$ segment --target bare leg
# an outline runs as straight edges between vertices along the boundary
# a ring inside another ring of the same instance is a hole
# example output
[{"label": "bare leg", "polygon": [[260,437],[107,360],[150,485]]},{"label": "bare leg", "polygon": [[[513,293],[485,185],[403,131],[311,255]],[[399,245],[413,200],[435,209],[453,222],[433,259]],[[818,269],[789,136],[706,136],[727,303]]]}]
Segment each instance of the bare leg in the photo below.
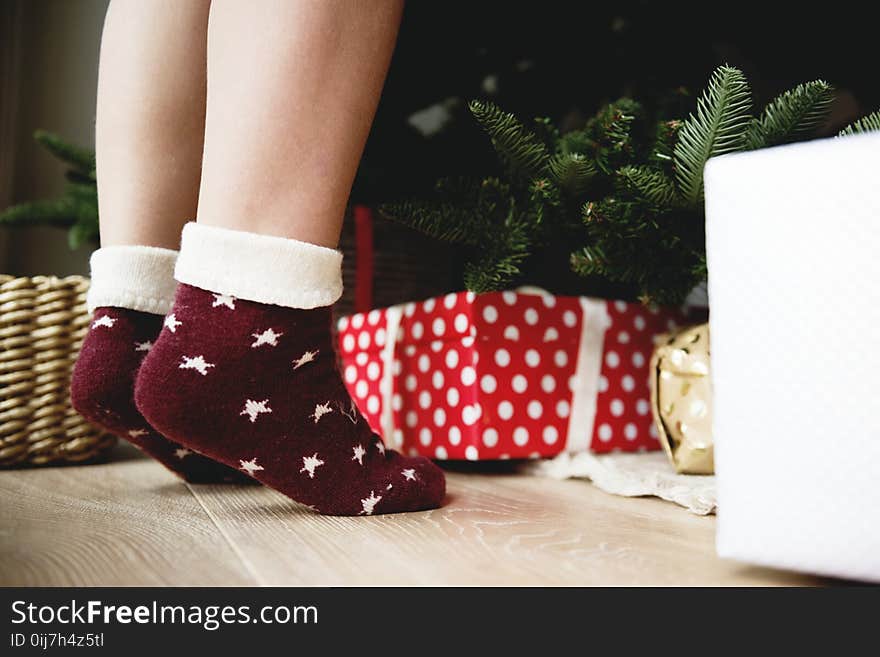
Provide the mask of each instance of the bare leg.
[{"label": "bare leg", "polygon": [[102,39],[97,106],[96,143],[102,242],[103,246],[140,245],[178,249],[182,225],[196,215],[204,130],[207,24],[211,0],[112,0],[107,13]]},{"label": "bare leg", "polygon": [[255,0],[247,3],[234,0],[213,0],[210,16],[208,44],[208,97],[203,171],[199,201],[198,221],[208,225],[296,239],[330,247],[337,245],[346,202],[384,81],[400,22],[403,0]]}]

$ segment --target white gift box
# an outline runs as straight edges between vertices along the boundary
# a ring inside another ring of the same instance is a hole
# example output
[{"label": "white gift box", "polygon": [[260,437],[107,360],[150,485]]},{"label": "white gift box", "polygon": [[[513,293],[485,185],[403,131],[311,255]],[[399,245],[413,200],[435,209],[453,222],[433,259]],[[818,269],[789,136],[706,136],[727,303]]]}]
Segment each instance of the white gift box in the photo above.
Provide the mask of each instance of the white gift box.
[{"label": "white gift box", "polygon": [[841,577],[880,581],[880,167],[880,133],[811,142],[715,158],[707,164],[705,175],[715,453],[718,494],[718,551],[721,556],[753,563]]}]

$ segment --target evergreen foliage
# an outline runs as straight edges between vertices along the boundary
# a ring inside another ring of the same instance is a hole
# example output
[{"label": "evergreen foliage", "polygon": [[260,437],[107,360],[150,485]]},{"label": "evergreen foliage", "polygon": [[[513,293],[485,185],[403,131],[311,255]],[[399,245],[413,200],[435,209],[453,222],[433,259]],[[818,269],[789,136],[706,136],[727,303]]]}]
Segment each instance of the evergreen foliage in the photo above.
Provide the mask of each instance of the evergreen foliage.
[{"label": "evergreen foliage", "polygon": [[57,135],[44,131],[36,131],[33,138],[54,156],[70,167],[65,174],[67,182],[63,196],[57,199],[32,201],[9,207],[0,213],[0,223],[13,226],[28,225],[52,225],[68,229],[68,241],[71,249],[75,249],[86,243],[97,243],[99,234],[95,158],[94,152],[68,143]]},{"label": "evergreen foliage", "polygon": [[[540,283],[529,263],[543,253],[570,253],[570,268],[580,276],[622,285],[646,304],[678,304],[706,275],[704,243],[703,170],[708,159],[721,154],[771,146],[810,137],[827,119],[834,90],[823,80],[805,83],[776,97],[757,117],[752,114],[751,92],[744,74],[736,68],[723,66],[714,71],[693,112],[685,119],[649,116],[641,104],[627,97],[606,105],[577,129],[562,133],[546,117],[524,122],[487,101],[473,101],[469,107],[474,117],[488,135],[499,160],[499,175],[473,183],[440,181],[435,197],[387,204],[381,208],[386,216],[437,238],[461,245],[468,252],[463,282],[473,292],[493,291],[524,283]],[[880,113],[875,113],[851,125],[842,134],[880,129]]]}]

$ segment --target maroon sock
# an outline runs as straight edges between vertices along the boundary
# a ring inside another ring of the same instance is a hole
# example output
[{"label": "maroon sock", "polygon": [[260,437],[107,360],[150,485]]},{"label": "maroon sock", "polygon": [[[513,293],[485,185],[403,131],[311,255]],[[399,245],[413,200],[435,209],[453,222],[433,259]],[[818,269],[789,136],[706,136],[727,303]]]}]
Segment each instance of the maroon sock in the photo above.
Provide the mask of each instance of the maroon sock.
[{"label": "maroon sock", "polygon": [[[152,425],[169,438],[253,476],[257,480],[324,514],[353,515],[421,510],[440,506],[446,490],[442,470],[425,458],[407,458],[385,447],[355,407],[338,372],[331,331],[331,310],[321,302],[334,300],[333,294],[324,298],[313,289],[308,277],[314,273],[296,250],[304,243],[188,224],[176,273],[180,281],[208,276],[224,293],[217,293],[182,283],[161,335],[140,369],[136,386],[137,406]],[[307,309],[234,298],[223,282],[227,267],[231,274],[249,265],[263,268],[263,274],[283,273],[290,289],[254,271],[247,271],[230,286],[239,293],[247,289],[242,280],[267,281],[253,294],[270,298],[274,288],[289,305],[308,298],[315,307]],[[231,232],[231,248],[248,250],[254,237],[258,244],[246,258],[224,250],[221,243]],[[318,251],[319,268],[332,271],[332,261],[324,268],[331,250],[305,244]],[[266,253],[264,240],[270,248],[281,244],[280,253]],[[297,276],[297,267],[309,269]]]},{"label": "maroon sock", "polygon": [[247,480],[240,472],[202,456],[167,439],[154,430],[137,409],[134,403],[134,383],[137,370],[159,333],[163,322],[162,316],[123,308],[102,307],[95,310],[92,325],[82,347],[71,381],[71,398],[74,408],[85,418],[135,445],[173,472],[187,481],[195,483],[240,482]]}]

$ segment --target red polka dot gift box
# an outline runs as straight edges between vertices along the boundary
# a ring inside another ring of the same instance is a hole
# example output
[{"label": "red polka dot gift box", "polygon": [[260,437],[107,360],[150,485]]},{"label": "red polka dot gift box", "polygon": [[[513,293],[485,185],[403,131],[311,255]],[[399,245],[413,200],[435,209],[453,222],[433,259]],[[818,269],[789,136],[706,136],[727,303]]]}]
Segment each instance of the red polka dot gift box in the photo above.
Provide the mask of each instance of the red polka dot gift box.
[{"label": "red polka dot gift box", "polygon": [[341,365],[345,382],[367,420],[389,445],[408,454],[419,454],[433,458],[481,460],[549,457],[564,451],[635,451],[661,448],[651,418],[648,368],[655,337],[686,322],[678,310],[648,309],[641,305],[580,297],[554,296],[536,289],[478,294],[463,292],[340,318],[338,327]]}]

